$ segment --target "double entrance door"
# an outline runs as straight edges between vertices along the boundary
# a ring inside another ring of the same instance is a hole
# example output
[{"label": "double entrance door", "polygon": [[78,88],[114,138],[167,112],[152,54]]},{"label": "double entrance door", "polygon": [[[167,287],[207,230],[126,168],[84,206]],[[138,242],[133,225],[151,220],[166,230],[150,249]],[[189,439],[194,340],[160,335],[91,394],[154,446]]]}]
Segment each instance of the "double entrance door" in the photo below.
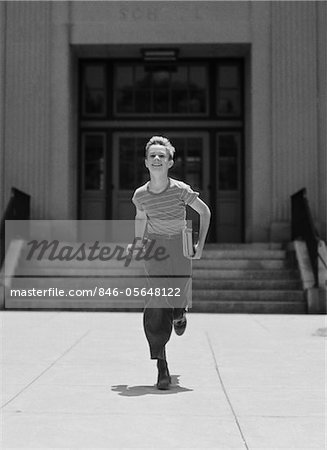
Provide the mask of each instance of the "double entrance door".
[{"label": "double entrance door", "polygon": [[[186,131],[162,130],[160,134],[169,137],[176,150],[173,167],[170,169],[169,176],[183,181],[191,186],[210,207],[212,212],[212,219],[209,236],[210,242],[242,242],[243,192],[243,155],[241,133],[237,131]],[[144,149],[147,142],[154,133],[150,130],[134,131],[83,131],[81,135],[81,159],[80,219],[100,219],[131,220],[135,217],[135,208],[131,201],[134,190],[149,180],[148,171],[144,164]],[[198,215],[188,206],[187,218],[193,221],[193,228],[198,229]]]}]

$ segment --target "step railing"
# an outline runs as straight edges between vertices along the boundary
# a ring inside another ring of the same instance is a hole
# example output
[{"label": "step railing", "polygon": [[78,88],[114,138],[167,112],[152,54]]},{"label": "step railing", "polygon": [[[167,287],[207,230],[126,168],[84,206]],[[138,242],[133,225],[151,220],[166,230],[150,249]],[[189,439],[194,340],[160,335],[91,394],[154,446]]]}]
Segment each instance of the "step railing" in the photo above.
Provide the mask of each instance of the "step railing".
[{"label": "step railing", "polygon": [[318,247],[320,240],[319,233],[315,227],[311,213],[307,196],[306,188],[303,188],[291,196],[291,233],[293,241],[300,238],[304,240],[307,246],[314,277],[315,287],[319,287],[318,262]]},{"label": "step railing", "polygon": [[5,220],[29,220],[30,216],[30,196],[24,192],[12,186],[11,191],[11,195],[4,213],[1,219],[0,230],[0,267],[2,266],[5,256],[6,251],[5,232]]},{"label": "step railing", "polygon": [[318,250],[318,271],[319,283],[319,287],[324,290],[327,291],[327,248],[326,243],[322,240],[319,241]]}]

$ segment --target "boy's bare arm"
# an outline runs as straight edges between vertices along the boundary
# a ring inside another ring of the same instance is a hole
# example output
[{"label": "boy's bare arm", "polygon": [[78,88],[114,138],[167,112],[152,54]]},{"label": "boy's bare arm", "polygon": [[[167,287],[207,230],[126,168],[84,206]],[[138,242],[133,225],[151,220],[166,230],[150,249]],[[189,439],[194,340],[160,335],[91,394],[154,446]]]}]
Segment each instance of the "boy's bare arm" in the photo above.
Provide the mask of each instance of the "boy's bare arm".
[{"label": "boy's bare arm", "polygon": [[135,235],[133,243],[128,244],[126,249],[127,253],[132,254],[135,252],[140,252],[138,251],[143,250],[144,242],[143,242],[145,231],[147,218],[145,212],[138,209],[136,209],[135,224]]},{"label": "boy's bare arm", "polygon": [[140,210],[137,207],[136,211],[135,222],[135,239],[139,239],[143,240],[146,226],[147,217],[145,212]]},{"label": "boy's bare arm", "polygon": [[200,216],[200,222],[198,242],[195,246],[195,254],[192,259],[201,259],[202,253],[210,222],[211,214],[210,210],[207,204],[197,197],[189,206],[197,212]]}]

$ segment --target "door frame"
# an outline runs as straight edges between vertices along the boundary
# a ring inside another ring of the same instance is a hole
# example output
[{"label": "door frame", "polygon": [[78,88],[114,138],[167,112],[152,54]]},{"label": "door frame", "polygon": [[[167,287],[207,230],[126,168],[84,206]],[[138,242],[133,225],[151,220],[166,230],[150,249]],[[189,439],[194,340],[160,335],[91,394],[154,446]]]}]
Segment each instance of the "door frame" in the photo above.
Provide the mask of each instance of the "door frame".
[{"label": "door frame", "polygon": [[[113,143],[114,135],[124,131],[134,135],[138,133],[161,134],[170,136],[173,142],[173,135],[184,133],[209,133],[209,151],[206,159],[209,166],[208,175],[205,176],[207,191],[206,196],[212,211],[212,224],[208,239],[215,243],[218,239],[217,226],[218,226],[217,209],[218,200],[216,196],[218,183],[216,169],[217,165],[216,158],[217,145],[216,136],[218,132],[238,131],[241,135],[241,185],[240,210],[240,240],[244,242],[246,233],[245,224],[246,226],[245,213],[247,208],[245,190],[246,186],[246,170],[245,159],[248,154],[248,143],[245,147],[245,139],[247,126],[245,114],[245,105],[246,95],[245,88],[246,82],[244,57],[219,57],[215,58],[207,57],[205,61],[208,67],[209,101],[209,109],[207,117],[193,117],[180,115],[176,117],[160,116],[142,117],[138,115],[119,117],[114,114],[112,102],[113,74],[112,69],[118,62],[140,62],[139,58],[120,59],[116,58],[81,58],[79,62],[80,72],[79,93],[79,148],[81,148],[81,133],[85,131],[101,131],[107,134],[107,145],[106,152],[107,162],[106,167],[107,173],[105,187],[105,205],[104,212],[105,218],[109,220],[115,218],[115,213],[118,205],[112,204],[117,200],[115,194],[115,187],[112,179],[113,167],[119,167],[114,158]],[[106,87],[103,100],[107,103],[107,108],[102,118],[90,116],[81,112],[81,102],[83,98],[83,90],[82,79],[83,69],[87,64],[96,64],[103,66],[106,80]],[[238,66],[241,83],[239,89],[241,101],[239,116],[222,115],[217,112],[217,98],[220,87],[217,80],[218,70],[222,66],[228,65]],[[82,185],[80,181],[83,165],[80,157],[79,165],[78,182],[79,190],[78,204],[79,218],[83,213],[82,209],[83,198]],[[180,60],[187,63],[198,63],[199,57]],[[82,155],[81,150],[77,154]]]}]

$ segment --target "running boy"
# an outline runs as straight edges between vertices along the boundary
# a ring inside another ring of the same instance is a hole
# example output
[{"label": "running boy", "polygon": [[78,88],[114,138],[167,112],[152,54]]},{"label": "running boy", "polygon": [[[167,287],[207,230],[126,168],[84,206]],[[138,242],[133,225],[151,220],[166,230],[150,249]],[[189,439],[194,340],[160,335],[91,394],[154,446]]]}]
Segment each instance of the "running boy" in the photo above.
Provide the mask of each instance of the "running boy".
[{"label": "running boy", "polygon": [[[164,248],[168,257],[157,260],[145,261],[145,268],[148,276],[149,286],[160,287],[164,293],[168,286],[179,287],[180,296],[168,297],[164,294],[160,297],[151,296],[145,306],[143,320],[145,334],[149,344],[151,359],[157,359],[158,376],[157,383],[157,388],[163,390],[168,389],[171,381],[167,363],[165,347],[170,338],[173,326],[177,335],[183,334],[186,327],[186,313],[190,292],[191,259],[200,259],[203,249],[210,221],[210,211],[208,207],[189,186],[183,182],[168,177],[168,171],[175,164],[173,160],[175,149],[167,138],[154,135],[146,145],[145,163],[150,175],[150,180],[135,191],[132,200],[136,207],[135,228],[135,239],[140,243],[134,250],[139,251],[147,246],[148,242],[155,242],[155,248]],[[182,231],[186,225],[186,204],[194,209],[200,216],[199,236],[194,255],[188,258],[183,255]]]}]

